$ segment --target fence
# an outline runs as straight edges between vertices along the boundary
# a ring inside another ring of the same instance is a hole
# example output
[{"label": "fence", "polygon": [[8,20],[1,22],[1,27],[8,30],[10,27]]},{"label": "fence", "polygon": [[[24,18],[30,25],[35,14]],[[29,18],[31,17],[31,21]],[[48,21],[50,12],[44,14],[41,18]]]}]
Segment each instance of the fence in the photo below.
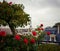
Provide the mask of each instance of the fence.
[{"label": "fence", "polygon": [[38,41],[38,44],[48,43],[52,43],[59,44],[60,46],[60,41]]}]

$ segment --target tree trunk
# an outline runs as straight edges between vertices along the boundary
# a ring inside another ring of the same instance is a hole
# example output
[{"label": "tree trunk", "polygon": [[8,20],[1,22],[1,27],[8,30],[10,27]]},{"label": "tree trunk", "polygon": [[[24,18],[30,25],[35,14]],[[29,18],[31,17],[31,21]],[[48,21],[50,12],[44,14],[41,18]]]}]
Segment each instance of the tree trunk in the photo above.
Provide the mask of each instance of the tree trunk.
[{"label": "tree trunk", "polygon": [[10,28],[13,35],[17,34],[16,33],[14,26],[9,23],[8,23]]}]

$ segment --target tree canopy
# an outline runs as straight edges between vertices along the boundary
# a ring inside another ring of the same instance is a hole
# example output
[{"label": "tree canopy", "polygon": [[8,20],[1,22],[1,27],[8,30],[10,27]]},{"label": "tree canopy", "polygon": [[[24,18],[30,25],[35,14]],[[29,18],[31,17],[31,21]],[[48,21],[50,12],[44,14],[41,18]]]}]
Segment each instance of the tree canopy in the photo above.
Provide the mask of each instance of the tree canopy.
[{"label": "tree canopy", "polygon": [[15,34],[15,28],[19,26],[21,27],[24,26],[28,25],[28,24],[30,20],[30,18],[29,13],[28,15],[25,11],[24,13],[24,8],[23,4],[12,4],[12,2],[9,3],[5,1],[1,2],[0,3],[0,25],[9,25],[10,28],[13,33]]}]

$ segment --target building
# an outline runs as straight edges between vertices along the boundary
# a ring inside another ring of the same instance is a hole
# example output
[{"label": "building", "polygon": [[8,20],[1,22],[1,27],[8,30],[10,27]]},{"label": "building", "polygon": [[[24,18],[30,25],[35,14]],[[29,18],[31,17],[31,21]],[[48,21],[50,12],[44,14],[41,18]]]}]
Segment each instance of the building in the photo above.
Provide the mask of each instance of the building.
[{"label": "building", "polygon": [[9,29],[11,28],[5,27],[0,27],[0,31],[4,31],[8,34],[12,34],[11,30]]},{"label": "building", "polygon": [[55,28],[57,29],[57,33],[60,34],[60,22],[58,23],[57,23],[52,27]]},{"label": "building", "polygon": [[46,27],[45,30],[45,32],[50,32],[51,33],[50,36],[46,35],[45,37],[47,41],[56,41],[56,37],[57,29],[55,28],[50,27]]},{"label": "building", "polygon": [[57,29],[52,27],[46,27],[45,30],[47,33],[48,31],[52,33],[50,34],[56,34],[57,33]]},{"label": "building", "polygon": [[[31,34],[31,32],[30,28],[16,28],[17,35],[18,34],[23,34],[21,35],[26,34]],[[1,26],[0,29],[0,31],[4,31],[8,34],[12,34],[12,33],[9,27],[7,27]]]},{"label": "building", "polygon": [[26,35],[27,34],[31,34],[31,32],[29,28],[19,28],[21,29],[16,29],[17,33],[17,34],[21,34]]},{"label": "building", "polygon": [[46,35],[45,36],[46,41],[53,41],[60,42],[60,26],[55,26],[53,27],[46,27],[45,30],[46,32],[50,31],[51,32],[50,36]]}]

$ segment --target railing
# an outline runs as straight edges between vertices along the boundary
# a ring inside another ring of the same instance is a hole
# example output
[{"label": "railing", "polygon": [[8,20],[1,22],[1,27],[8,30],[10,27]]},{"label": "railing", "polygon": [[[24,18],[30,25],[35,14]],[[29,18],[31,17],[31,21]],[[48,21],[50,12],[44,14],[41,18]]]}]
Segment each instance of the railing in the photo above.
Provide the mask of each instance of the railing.
[{"label": "railing", "polygon": [[38,41],[38,44],[42,44],[43,42],[46,43],[55,43],[60,45],[60,41]]}]

